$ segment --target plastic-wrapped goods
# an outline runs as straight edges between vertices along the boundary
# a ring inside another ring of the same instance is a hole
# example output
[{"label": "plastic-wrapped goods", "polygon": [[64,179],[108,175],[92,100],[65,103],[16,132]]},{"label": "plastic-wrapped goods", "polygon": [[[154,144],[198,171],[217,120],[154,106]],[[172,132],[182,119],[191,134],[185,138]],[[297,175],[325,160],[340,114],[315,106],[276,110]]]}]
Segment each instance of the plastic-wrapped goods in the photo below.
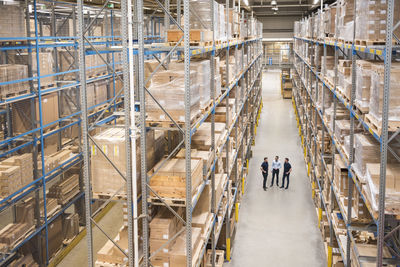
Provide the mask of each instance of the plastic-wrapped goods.
[{"label": "plastic-wrapped goods", "polygon": [[227,40],[226,25],[227,22],[225,16],[225,8],[223,4],[218,4],[218,15],[219,35],[219,39],[223,41]]},{"label": "plastic-wrapped goods", "polygon": [[[323,103],[325,108],[329,108],[331,105],[333,101],[333,95],[329,90],[327,87],[323,86],[323,84],[322,83],[318,83],[318,99],[317,104],[320,109],[322,109],[322,103]],[[323,95],[323,91],[322,90],[326,91],[325,92],[325,95]],[[323,98],[324,96],[324,101],[323,102]]]},{"label": "plastic-wrapped goods", "polygon": [[[185,122],[185,96],[184,73],[183,71],[175,71],[168,70],[158,72],[154,75],[151,81],[151,85],[148,89],[155,98],[171,116],[176,121]],[[194,71],[190,71],[190,82],[191,80],[190,90],[191,100],[190,105],[191,119],[193,120],[199,112],[200,106],[199,107],[200,101],[199,84],[195,83],[197,73]],[[170,121],[169,117],[164,113],[154,100],[147,96],[146,101],[146,106],[148,113],[148,119],[156,121]]]},{"label": "plastic-wrapped goods", "polygon": [[25,12],[23,7],[18,5],[2,5],[0,9],[0,38],[13,37],[11,38],[20,37],[26,37],[26,31]]},{"label": "plastic-wrapped goods", "polygon": [[[24,79],[28,78],[28,69],[27,65],[7,64],[3,64],[5,65],[0,65],[0,83]],[[29,90],[29,86],[27,81],[23,82],[12,83],[7,85],[0,85],[0,96],[5,97],[9,94],[17,94],[22,91]]]},{"label": "plastic-wrapped goods", "polygon": [[294,24],[294,36],[297,37],[301,37],[301,28],[300,21],[295,21]]},{"label": "plastic-wrapped goods", "polygon": [[[386,169],[386,180],[385,209],[385,213],[390,214],[400,214],[400,168],[399,164],[387,164]],[[367,163],[366,166],[366,178],[367,184],[366,188],[367,198],[370,200],[371,206],[374,211],[378,211],[379,196],[380,174],[380,164],[375,164]]]},{"label": "plastic-wrapped goods", "polygon": [[[124,195],[126,191],[125,181],[110,163],[106,159],[94,144],[91,148],[91,172],[92,188],[94,193],[102,195],[113,195],[117,190],[121,189],[119,195]],[[122,173],[126,172],[125,132],[123,128],[107,128],[107,129],[97,134],[93,137],[96,142],[101,148],[102,152],[106,154],[109,159],[115,164]],[[154,167],[154,131],[148,131],[146,134],[146,150],[147,166],[148,170]],[[137,185],[140,190],[140,142],[139,137],[137,137],[136,144],[136,151],[137,181]]]},{"label": "plastic-wrapped goods", "polygon": [[356,71],[356,90],[355,103],[360,110],[368,112],[369,108],[370,97],[371,77],[371,62],[363,60],[357,60]]},{"label": "plastic-wrapped goods", "polygon": [[323,75],[325,72],[325,75],[329,76],[328,74],[328,70],[333,70],[334,68],[334,56],[323,56],[321,57],[322,63],[321,71]]},{"label": "plastic-wrapped goods", "polygon": [[[199,60],[191,59],[191,70],[196,72],[196,75],[194,83],[199,85],[200,108],[203,108],[209,104],[210,98],[210,82],[211,84],[210,75],[210,60]],[[184,62],[171,62],[169,66],[169,70],[173,70],[182,71],[184,70]]]},{"label": "plastic-wrapped goods", "polygon": [[[343,119],[341,120],[335,120],[335,136],[339,142],[340,141],[343,145],[345,136],[349,136],[350,134],[350,120],[348,119]],[[362,128],[359,127],[358,128],[356,124],[354,128],[354,133],[357,133],[362,131]]]},{"label": "plastic-wrapped goods", "polygon": [[314,18],[315,19],[314,24],[314,38],[317,39],[322,39],[324,38],[323,25],[323,14],[320,9],[318,11]]},{"label": "plastic-wrapped goods", "polygon": [[361,181],[361,182],[365,182],[366,170],[366,163],[380,163],[380,150],[379,145],[373,137],[369,134],[354,134],[354,145],[355,149],[353,169]]},{"label": "plastic-wrapped goods", "polygon": [[[339,10],[336,14],[337,17],[338,15],[337,37],[346,41],[352,41],[352,36],[354,23],[349,23],[353,21],[354,13],[354,0],[340,0],[338,6]],[[349,38],[350,36],[349,35],[351,31],[351,38]]]},{"label": "plastic-wrapped goods", "polygon": [[213,30],[215,35],[215,39],[218,40],[220,39],[220,32],[219,25],[220,21],[218,18],[219,13],[218,4],[213,0],[214,10],[214,29],[211,28],[211,24],[212,20],[210,2],[209,0],[194,0],[190,2],[190,7],[196,14],[196,16],[190,16],[190,29],[202,29]]},{"label": "plastic-wrapped goods", "polygon": [[241,19],[240,28],[240,37],[245,39],[246,38],[248,37],[248,27],[247,20]]},{"label": "plastic-wrapped goods", "polygon": [[[53,54],[52,52],[40,52],[39,55],[39,61],[40,75],[43,76],[48,75],[54,73],[53,69],[54,65]],[[15,64],[16,64],[28,65],[29,54],[26,52],[22,53],[18,53],[14,55],[13,60]],[[38,71],[37,67],[36,52],[32,52],[32,71],[35,77],[36,76],[37,76]],[[45,77],[40,79],[41,85],[42,86],[48,85],[53,83],[56,78],[55,76],[51,76],[49,77]]]},{"label": "plastic-wrapped goods", "polygon": [[259,22],[257,22],[257,32],[256,36],[259,38],[262,38],[263,36],[263,23]]},{"label": "plastic-wrapped goods", "polygon": [[336,19],[335,21],[336,15],[336,7],[329,7],[325,10],[324,15],[324,21],[323,26],[325,35],[330,36],[328,37],[333,37],[335,33],[335,25]]},{"label": "plastic-wrapped goods", "polygon": [[[364,41],[378,42],[380,43],[385,42],[386,38],[386,23],[387,1],[385,0],[369,1],[371,0],[361,0],[357,2],[356,21],[356,39]],[[395,22],[399,20],[400,16],[400,0],[394,0],[394,9],[393,16]],[[396,36],[399,36],[400,30],[398,27],[395,31]],[[368,43],[364,43],[368,45]]]},{"label": "plastic-wrapped goods", "polygon": [[[384,88],[384,64],[372,64],[371,69],[372,74],[371,77],[370,105],[369,114],[375,118],[378,124],[381,122],[382,116],[382,111]],[[392,65],[390,79],[390,87],[389,110],[389,121],[400,121],[400,64],[394,63]]]}]

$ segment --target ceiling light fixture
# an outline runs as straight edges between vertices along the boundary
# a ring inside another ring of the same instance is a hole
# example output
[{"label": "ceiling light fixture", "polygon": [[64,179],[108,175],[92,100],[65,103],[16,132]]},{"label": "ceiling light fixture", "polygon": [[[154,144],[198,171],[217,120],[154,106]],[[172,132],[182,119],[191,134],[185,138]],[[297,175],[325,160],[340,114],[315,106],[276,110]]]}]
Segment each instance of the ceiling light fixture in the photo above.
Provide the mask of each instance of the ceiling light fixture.
[{"label": "ceiling light fixture", "polygon": [[277,5],[277,1],[276,0],[272,0],[271,3],[272,6],[276,6]]},{"label": "ceiling light fixture", "polygon": [[243,2],[245,6],[249,6],[249,4],[248,0],[243,0]]}]

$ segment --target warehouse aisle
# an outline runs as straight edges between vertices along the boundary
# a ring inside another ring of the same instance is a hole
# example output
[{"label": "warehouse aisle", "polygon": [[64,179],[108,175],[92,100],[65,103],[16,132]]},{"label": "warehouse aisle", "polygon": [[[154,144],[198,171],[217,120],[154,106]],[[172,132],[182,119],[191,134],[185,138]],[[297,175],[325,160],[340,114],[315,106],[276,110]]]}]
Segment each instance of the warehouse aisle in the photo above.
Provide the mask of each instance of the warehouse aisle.
[{"label": "warehouse aisle", "polygon": [[[291,100],[283,100],[280,93],[280,78],[278,71],[263,72],[263,108],[253,151],[253,157],[250,163],[250,169],[247,189],[244,196],[240,210],[238,228],[234,242],[231,262],[224,265],[231,267],[256,266],[268,266],[279,267],[296,266],[301,267],[326,266],[325,254],[321,235],[317,225],[317,218],[315,208],[312,202],[310,185],[306,173],[306,167],[300,146],[296,121],[293,111]],[[268,156],[270,168],[276,154],[280,157],[282,164],[285,157],[289,158],[293,169],[290,179],[290,185],[288,190],[281,189],[275,186],[270,189],[271,172],[268,176],[268,188],[266,192],[262,190],[262,178],[260,167],[264,157]]]}]

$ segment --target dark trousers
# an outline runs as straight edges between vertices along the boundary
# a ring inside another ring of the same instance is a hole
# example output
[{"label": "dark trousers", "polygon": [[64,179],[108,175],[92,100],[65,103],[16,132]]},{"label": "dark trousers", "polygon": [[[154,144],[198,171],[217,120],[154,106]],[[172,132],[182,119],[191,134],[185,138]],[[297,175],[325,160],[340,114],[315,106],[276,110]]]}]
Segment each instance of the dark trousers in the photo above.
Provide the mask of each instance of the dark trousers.
[{"label": "dark trousers", "polygon": [[268,175],[268,172],[264,173],[262,173],[263,175],[263,188],[265,189],[266,188],[266,184]]},{"label": "dark trousers", "polygon": [[289,186],[289,179],[290,173],[284,173],[282,179],[283,180],[282,183],[282,187],[284,187],[285,183],[285,178],[287,178],[287,184],[285,188],[287,189]]},{"label": "dark trousers", "polygon": [[273,169],[272,176],[271,186],[273,186],[274,182],[274,178],[276,174],[276,185],[279,186],[279,169]]}]

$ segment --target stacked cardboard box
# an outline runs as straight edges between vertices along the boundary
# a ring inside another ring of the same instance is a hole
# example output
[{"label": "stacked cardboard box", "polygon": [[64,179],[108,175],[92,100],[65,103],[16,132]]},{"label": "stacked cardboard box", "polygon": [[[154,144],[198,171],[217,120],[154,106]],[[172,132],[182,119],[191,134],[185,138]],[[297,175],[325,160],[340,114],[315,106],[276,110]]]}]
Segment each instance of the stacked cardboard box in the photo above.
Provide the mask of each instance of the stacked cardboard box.
[{"label": "stacked cardboard box", "polygon": [[[185,122],[185,100],[184,71],[179,71],[167,70],[157,72],[153,77],[151,81],[151,85],[148,89],[154,97],[165,109],[175,121],[181,122]],[[196,83],[196,78],[197,72],[191,70],[190,75],[190,82],[191,80],[190,91],[191,95],[190,100],[190,114],[191,120],[194,120],[199,113],[200,103],[200,92],[199,94],[200,87],[198,83]],[[169,117],[164,113],[154,100],[147,96],[146,101],[146,107],[148,114],[148,119],[154,121],[170,121]]]},{"label": "stacked cardboard box", "polygon": [[[372,74],[371,76],[370,101],[369,114],[376,120],[375,124],[379,127],[381,123],[382,117],[382,112],[384,89],[384,64],[371,64],[371,70]],[[400,122],[400,64],[394,63],[392,65],[390,79],[390,87],[389,110],[389,127],[391,121],[396,122]]]},{"label": "stacked cardboard box", "polygon": [[[101,149],[102,153],[94,144],[91,148],[91,165],[92,177],[91,175],[93,192],[97,194],[112,195],[118,190],[121,189],[119,195],[125,195],[125,181],[104,156],[102,152],[108,157],[122,173],[126,173],[125,134],[123,128],[109,128],[93,136],[94,139]],[[147,151],[146,155],[147,159],[147,167],[149,171],[154,165],[154,131],[148,131],[146,138]],[[136,138],[136,161],[138,188],[140,188],[140,147],[139,137]]]},{"label": "stacked cardboard box", "polygon": [[354,10],[354,0],[340,0],[339,3],[339,10],[337,14],[336,12],[336,16],[338,16],[337,37],[346,41],[352,41],[353,34],[354,20],[353,22]]},{"label": "stacked cardboard box", "polygon": [[[161,162],[157,164],[154,168],[155,170],[159,169],[151,179],[149,183],[151,188],[161,197],[170,199],[175,200],[181,200],[186,198],[186,173],[185,169],[186,161],[183,159],[178,159],[174,158],[169,160],[161,167]],[[191,159],[191,194],[194,195],[198,187],[203,180],[203,161],[199,160]],[[152,193],[150,193],[152,197],[156,196]],[[151,171],[149,174],[150,175],[154,174]]]},{"label": "stacked cardboard box", "polygon": [[335,33],[335,24],[336,12],[336,8],[334,7],[329,7],[325,9],[324,16],[323,30],[326,36],[328,36],[333,37]]},{"label": "stacked cardboard box", "polygon": [[[52,52],[39,52],[39,66],[40,76],[45,76],[54,73],[54,61]],[[29,59],[29,54],[26,52],[22,53],[17,53],[13,56],[12,61],[16,64],[24,65],[28,65]],[[37,57],[36,52],[32,52],[32,71],[34,76],[38,76],[38,70]],[[49,77],[45,77],[40,79],[41,86],[46,86],[54,84],[55,80],[57,79],[56,76],[51,76]]]},{"label": "stacked cardboard box", "polygon": [[[385,43],[386,37],[387,1],[383,0],[374,1],[362,0],[357,2],[356,21],[356,39],[359,40],[372,42],[373,43],[360,43],[364,45],[369,45],[374,44],[374,42],[381,43]],[[394,8],[393,15],[394,21],[398,21],[400,17],[400,1],[396,0],[394,3]],[[400,30],[398,27],[394,32],[399,37]]]},{"label": "stacked cardboard box", "polygon": [[13,37],[11,38],[20,37],[26,37],[26,32],[25,13],[24,8],[18,5],[3,5],[0,9],[0,38]]},{"label": "stacked cardboard box", "polygon": [[352,80],[351,79],[352,74],[351,70],[352,70],[351,64],[351,60],[341,60],[343,59],[339,60],[338,71],[338,84],[339,88],[338,88],[344,96],[348,99],[350,99],[351,95],[351,90],[352,84],[351,86]]},{"label": "stacked cardboard box", "polygon": [[50,187],[49,192],[47,196],[52,198],[56,198],[58,202],[59,203],[57,204],[64,205],[70,201],[75,195],[79,193],[79,175],[77,174],[73,174],[65,179]]},{"label": "stacked cardboard box", "polygon": [[[28,78],[28,69],[26,65],[8,64],[0,65],[0,83],[13,81],[20,80]],[[22,82],[18,82],[0,86],[0,98],[4,98],[10,95],[14,95],[29,91],[29,86],[27,81]]]},{"label": "stacked cardboard box", "polygon": [[[42,117],[42,123],[45,128],[55,127],[58,124],[55,124],[48,126],[47,125],[59,119],[58,100],[58,93],[50,93],[52,94],[43,95],[41,101],[42,105],[42,115],[40,118],[39,107],[39,102],[38,98],[35,98],[35,103],[36,115],[35,119],[38,123]],[[33,129],[30,99],[16,102],[12,104],[12,118],[13,122],[12,124],[14,133],[24,133]],[[35,128],[39,126],[37,122]]]},{"label": "stacked cardboard box", "polygon": [[371,63],[370,61],[362,60],[357,60],[356,63],[357,63],[356,68],[356,92],[355,103],[358,108],[364,113],[367,113],[369,110],[370,95],[371,79]]},{"label": "stacked cardboard box", "polygon": [[33,181],[33,169],[32,154],[30,153],[14,156],[0,162],[0,180],[1,188],[0,193],[2,196],[6,196],[14,192],[24,186]]},{"label": "stacked cardboard box", "polygon": [[[166,208],[161,208],[153,219],[150,223],[150,253],[153,253],[159,249],[164,246],[155,256],[151,261],[153,266],[170,266],[170,251],[176,240],[172,241],[167,245],[164,244],[170,239],[180,230],[182,226],[182,222],[173,214]],[[183,210],[179,209],[177,214],[182,214]]]}]

